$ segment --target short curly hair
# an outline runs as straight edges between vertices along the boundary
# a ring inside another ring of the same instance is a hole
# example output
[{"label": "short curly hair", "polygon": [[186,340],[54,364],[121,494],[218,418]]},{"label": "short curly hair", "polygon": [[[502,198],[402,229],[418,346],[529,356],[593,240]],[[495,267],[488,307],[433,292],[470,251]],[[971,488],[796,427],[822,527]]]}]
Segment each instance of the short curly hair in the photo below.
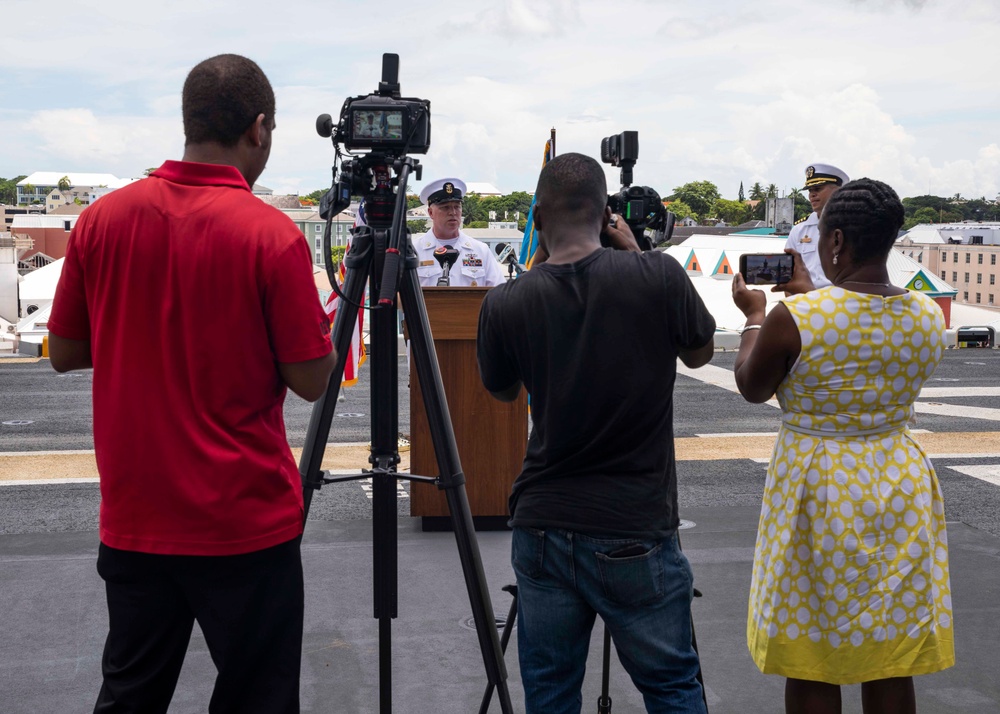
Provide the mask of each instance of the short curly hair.
[{"label": "short curly hair", "polygon": [[885,183],[869,178],[863,178],[848,182],[834,193],[824,207],[821,219],[821,233],[840,229],[855,261],[863,263],[875,258],[887,256],[894,244],[905,219],[903,206],[896,192]]},{"label": "short curly hair", "polygon": [[254,122],[259,114],[264,114],[266,125],[273,126],[275,107],[275,98],[270,82],[257,64],[251,60],[236,54],[223,54],[202,61],[191,70],[184,84],[182,96],[182,111],[186,144],[217,143],[227,147],[235,146],[241,136]]},{"label": "short curly hair", "polygon": [[607,184],[605,175],[601,165],[595,160],[580,153],[567,153],[554,158],[546,164],[541,173],[537,188],[538,203],[548,206],[555,206],[554,213],[564,218],[595,221],[600,219],[607,205]]}]

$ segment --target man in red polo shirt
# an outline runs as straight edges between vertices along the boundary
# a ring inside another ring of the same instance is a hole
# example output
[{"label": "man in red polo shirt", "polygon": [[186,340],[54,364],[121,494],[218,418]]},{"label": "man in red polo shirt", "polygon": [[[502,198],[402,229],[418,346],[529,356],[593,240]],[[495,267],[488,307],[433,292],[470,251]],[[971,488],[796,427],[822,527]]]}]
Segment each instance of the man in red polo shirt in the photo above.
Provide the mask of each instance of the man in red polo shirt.
[{"label": "man in red polo shirt", "polygon": [[334,365],[328,322],[315,290],[307,242],[291,221],[250,192],[268,160],[274,123],[274,93],[258,65],[238,55],[219,55],[197,65],[186,78],[182,98],[186,141],[183,161],[167,161],[147,178],[108,195],[83,212],[71,236],[49,323],[51,364],[58,371],[93,368],[94,440],[102,493],[98,571],[106,583],[110,626],[103,659],[104,681],[95,712],[166,712],[197,619],[219,672],[209,712],[297,712],[304,598],[299,544],[303,525],[302,484],[285,435],[282,407],[287,388],[311,402],[322,396]]}]

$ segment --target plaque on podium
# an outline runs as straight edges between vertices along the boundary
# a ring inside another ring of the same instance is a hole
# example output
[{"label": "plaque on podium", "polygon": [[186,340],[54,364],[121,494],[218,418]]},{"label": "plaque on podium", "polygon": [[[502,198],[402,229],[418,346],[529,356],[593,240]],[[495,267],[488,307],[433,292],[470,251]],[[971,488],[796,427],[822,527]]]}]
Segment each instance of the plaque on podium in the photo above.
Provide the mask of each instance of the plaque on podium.
[{"label": "plaque on podium", "polygon": [[[451,288],[425,287],[422,290],[466,484],[472,516],[477,529],[505,528],[508,517],[508,499],[514,479],[520,472],[527,445],[528,413],[527,397],[524,389],[517,400],[507,403],[494,399],[481,383],[476,354],[476,340],[480,307],[484,294],[490,288],[476,287]],[[411,368],[410,421],[410,467],[413,474],[437,476],[438,468],[416,370]],[[450,528],[449,513],[444,495],[433,485],[412,482],[410,488],[411,515],[421,517],[424,531]]]}]

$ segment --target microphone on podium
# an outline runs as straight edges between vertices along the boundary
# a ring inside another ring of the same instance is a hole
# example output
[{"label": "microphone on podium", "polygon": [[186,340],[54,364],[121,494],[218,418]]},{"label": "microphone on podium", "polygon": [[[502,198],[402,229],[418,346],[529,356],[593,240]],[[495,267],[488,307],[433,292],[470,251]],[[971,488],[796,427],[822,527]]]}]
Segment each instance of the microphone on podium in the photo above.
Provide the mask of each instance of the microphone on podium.
[{"label": "microphone on podium", "polygon": [[434,257],[441,266],[443,271],[437,282],[437,286],[450,286],[450,270],[457,260],[459,256],[459,251],[451,246],[440,246],[433,253]]}]

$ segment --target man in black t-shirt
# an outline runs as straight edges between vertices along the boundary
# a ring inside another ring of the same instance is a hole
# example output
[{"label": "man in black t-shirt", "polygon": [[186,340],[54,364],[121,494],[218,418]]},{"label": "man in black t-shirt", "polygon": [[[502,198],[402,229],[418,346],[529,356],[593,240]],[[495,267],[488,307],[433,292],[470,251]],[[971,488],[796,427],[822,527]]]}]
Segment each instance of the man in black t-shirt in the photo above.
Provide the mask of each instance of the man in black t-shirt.
[{"label": "man in black t-shirt", "polygon": [[[500,400],[513,401],[524,384],[531,396],[533,428],[523,466],[511,493],[512,561],[518,584],[518,651],[528,713],[578,713],[591,629],[598,613],[612,634],[622,663],[642,693],[649,711],[704,712],[690,622],[693,575],[677,541],[677,492],[672,429],[672,397],[677,357],[694,369],[712,359],[715,323],[680,264],[660,251],[639,252],[626,226],[611,226],[604,172],[596,160],[569,153],[547,163],[540,178],[533,216],[548,260],[486,294],[479,319],[478,356],[482,383]],[[607,232],[614,245],[632,250],[602,249],[601,232]]]}]

